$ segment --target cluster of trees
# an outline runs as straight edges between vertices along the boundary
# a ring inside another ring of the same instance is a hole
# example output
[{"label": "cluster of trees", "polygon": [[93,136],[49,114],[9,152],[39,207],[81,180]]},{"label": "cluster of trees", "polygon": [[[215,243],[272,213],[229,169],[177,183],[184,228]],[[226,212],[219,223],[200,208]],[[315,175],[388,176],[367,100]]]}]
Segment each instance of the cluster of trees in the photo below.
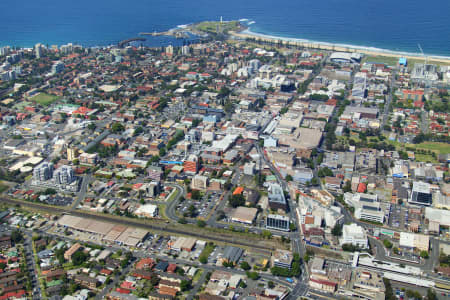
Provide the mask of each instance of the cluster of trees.
[{"label": "cluster of trees", "polygon": [[449,136],[441,135],[437,135],[430,133],[427,134],[421,133],[414,137],[414,138],[412,142],[415,144],[417,144],[428,141],[436,142],[449,143],[450,143],[450,138]]},{"label": "cluster of trees", "polygon": [[327,167],[326,167],[319,169],[318,174],[319,177],[333,176],[333,174],[332,170]]},{"label": "cluster of trees", "polygon": [[242,261],[240,265],[240,266],[243,270],[247,271],[251,269],[251,266],[247,263],[249,262],[243,261]]},{"label": "cluster of trees", "polygon": [[15,244],[20,243],[24,240],[24,238],[22,232],[19,230],[13,230],[11,233],[11,239]]},{"label": "cluster of trees", "polygon": [[322,94],[311,94],[310,97],[311,100],[326,101],[329,99],[328,95]]},{"label": "cluster of trees", "polygon": [[450,255],[445,255],[445,254],[441,252],[440,256],[439,257],[439,262],[441,266],[446,267],[450,266]]},{"label": "cluster of trees", "polygon": [[340,225],[342,224],[336,223],[334,227],[332,229],[331,233],[335,236],[340,237],[338,236],[342,236],[342,227],[344,226]]},{"label": "cluster of trees", "polygon": [[244,206],[245,204],[245,197],[241,194],[235,194],[237,195],[232,195],[229,199],[229,205],[235,208],[239,206]]},{"label": "cluster of trees", "polygon": [[383,243],[385,247],[389,249],[393,247],[393,246],[392,242],[387,239],[386,239],[382,241],[384,242]]},{"label": "cluster of trees", "polygon": [[83,251],[78,251],[72,255],[72,262],[74,266],[79,266],[86,262],[89,257],[90,256]]},{"label": "cluster of trees", "polygon": [[124,131],[125,129],[124,125],[118,122],[117,122],[113,124],[112,124],[111,128],[111,132],[116,133],[120,133]]},{"label": "cluster of trees", "polygon": [[351,244],[343,244],[342,246],[342,250],[347,252],[351,252],[360,251],[363,250],[358,246]]},{"label": "cluster of trees", "polygon": [[176,144],[184,138],[184,132],[181,130],[177,130],[177,131],[173,138],[170,140],[169,141],[167,145],[167,149],[170,149]]},{"label": "cluster of trees", "polygon": [[253,271],[254,272],[250,271],[247,271],[246,273],[247,277],[253,280],[258,280],[259,278],[259,274],[257,272]]},{"label": "cluster of trees", "polygon": [[87,152],[90,153],[98,153],[98,154],[101,158],[105,158],[109,157],[114,156],[119,152],[119,147],[116,145],[112,147],[106,147],[103,145],[99,143],[89,149],[88,150]]}]

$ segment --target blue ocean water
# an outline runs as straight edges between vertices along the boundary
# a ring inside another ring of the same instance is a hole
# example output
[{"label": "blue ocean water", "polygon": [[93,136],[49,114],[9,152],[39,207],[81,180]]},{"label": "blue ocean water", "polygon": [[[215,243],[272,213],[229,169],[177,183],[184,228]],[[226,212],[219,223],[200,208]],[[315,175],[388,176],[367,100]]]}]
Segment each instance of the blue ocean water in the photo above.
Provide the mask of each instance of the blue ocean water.
[{"label": "blue ocean water", "polygon": [[[450,56],[450,0],[444,0],[286,0],[230,0],[224,1],[196,0],[192,1],[180,0],[165,1],[161,0],[82,0],[72,1],[50,0],[24,0],[20,1],[0,1],[0,45],[9,45],[29,47],[38,42],[51,45],[71,42],[89,46],[114,44],[121,40],[137,36],[139,32],[167,30],[181,24],[186,24],[207,20],[219,20],[221,16],[226,20],[247,18],[255,22],[249,29],[254,32],[278,36],[297,38],[326,42],[382,48],[396,51],[419,52],[417,45],[420,43],[426,54]],[[149,38],[146,44],[156,46],[173,43],[174,39],[166,38]]]}]

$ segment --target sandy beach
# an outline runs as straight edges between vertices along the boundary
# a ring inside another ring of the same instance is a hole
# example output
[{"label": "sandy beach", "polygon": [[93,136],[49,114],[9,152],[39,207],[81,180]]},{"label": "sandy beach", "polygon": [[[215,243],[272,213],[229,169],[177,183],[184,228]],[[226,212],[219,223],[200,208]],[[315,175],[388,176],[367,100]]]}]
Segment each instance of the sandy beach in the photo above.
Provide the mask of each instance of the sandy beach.
[{"label": "sandy beach", "polygon": [[[230,35],[243,39],[251,38],[257,41],[272,42],[276,42],[281,41],[285,45],[289,45],[322,50],[345,52],[356,52],[372,56],[378,56],[393,57],[397,58],[404,57],[408,59],[420,60],[424,60],[424,57],[420,54],[406,53],[360,46],[346,45],[335,44],[323,42],[318,42],[291,38],[277,37],[256,33],[246,30],[241,32],[229,32]],[[429,62],[450,64],[450,57],[432,56],[427,56]]]}]

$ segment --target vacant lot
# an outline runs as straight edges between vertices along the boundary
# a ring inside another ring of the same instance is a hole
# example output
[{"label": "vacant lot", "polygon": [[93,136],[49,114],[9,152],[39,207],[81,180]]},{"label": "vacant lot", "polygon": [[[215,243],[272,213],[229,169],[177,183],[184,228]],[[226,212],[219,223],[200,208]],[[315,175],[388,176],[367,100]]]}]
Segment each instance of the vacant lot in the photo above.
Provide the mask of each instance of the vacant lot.
[{"label": "vacant lot", "polygon": [[50,105],[51,104],[59,99],[59,97],[54,95],[50,95],[45,93],[40,93],[30,99],[41,105],[46,106]]}]

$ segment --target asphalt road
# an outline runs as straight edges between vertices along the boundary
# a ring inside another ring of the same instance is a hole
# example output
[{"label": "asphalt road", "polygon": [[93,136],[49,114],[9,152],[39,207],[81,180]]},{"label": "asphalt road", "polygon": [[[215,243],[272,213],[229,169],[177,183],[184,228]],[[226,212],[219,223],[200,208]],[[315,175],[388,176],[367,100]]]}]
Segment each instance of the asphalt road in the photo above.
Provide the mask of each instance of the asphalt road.
[{"label": "asphalt road", "polygon": [[88,186],[91,180],[92,176],[90,173],[82,177],[82,181],[80,189],[77,196],[75,200],[72,204],[71,207],[73,208],[77,208],[81,201],[83,201],[86,195]]}]

